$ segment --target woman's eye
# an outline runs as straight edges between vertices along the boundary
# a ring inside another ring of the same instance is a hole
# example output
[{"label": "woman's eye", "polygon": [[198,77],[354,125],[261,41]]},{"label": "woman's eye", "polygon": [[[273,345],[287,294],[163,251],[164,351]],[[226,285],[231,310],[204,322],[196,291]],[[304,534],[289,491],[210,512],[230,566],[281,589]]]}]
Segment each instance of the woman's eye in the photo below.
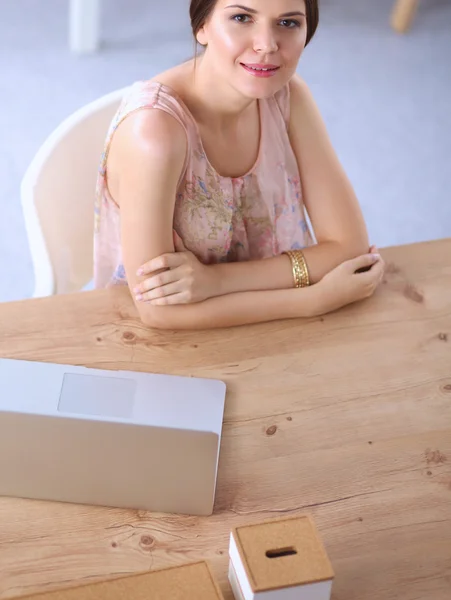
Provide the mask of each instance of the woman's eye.
[{"label": "woman's eye", "polygon": [[233,20],[239,23],[245,23],[249,22],[250,18],[250,16],[245,14],[240,14],[232,17],[232,21]]},{"label": "woman's eye", "polygon": [[300,27],[300,22],[296,20],[290,19],[285,19],[280,22],[280,24],[285,28],[291,28]]}]

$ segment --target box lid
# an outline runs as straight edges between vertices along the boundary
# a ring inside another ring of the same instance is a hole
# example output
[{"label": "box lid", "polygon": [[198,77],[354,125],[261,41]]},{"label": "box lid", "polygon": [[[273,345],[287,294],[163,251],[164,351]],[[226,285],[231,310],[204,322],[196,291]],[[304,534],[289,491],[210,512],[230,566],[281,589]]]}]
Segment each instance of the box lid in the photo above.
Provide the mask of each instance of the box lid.
[{"label": "box lid", "polygon": [[195,563],[132,575],[93,583],[62,590],[34,594],[20,597],[20,600],[166,600],[223,600],[223,597],[207,563],[204,561]]},{"label": "box lid", "polygon": [[334,579],[334,572],[313,521],[307,515],[294,517],[276,519],[269,521],[235,528],[232,532],[250,585],[254,593],[327,581]]}]

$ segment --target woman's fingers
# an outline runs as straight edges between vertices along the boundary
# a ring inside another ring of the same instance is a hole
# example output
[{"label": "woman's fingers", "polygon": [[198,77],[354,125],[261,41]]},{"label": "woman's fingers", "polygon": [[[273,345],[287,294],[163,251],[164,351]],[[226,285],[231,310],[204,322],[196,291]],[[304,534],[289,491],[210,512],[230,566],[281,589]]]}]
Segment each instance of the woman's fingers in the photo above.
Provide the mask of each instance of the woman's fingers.
[{"label": "woman's fingers", "polygon": [[136,286],[133,290],[135,294],[142,294],[149,291],[171,283],[177,281],[182,278],[182,274],[179,268],[175,269],[172,269],[162,272],[147,279],[142,282]]},{"label": "woman's fingers", "polygon": [[372,254],[366,254],[358,257],[354,259],[348,261],[347,264],[351,272],[354,273],[361,271],[361,272],[369,269],[373,265],[381,259],[380,255],[371,253]]},{"label": "woman's fingers", "polygon": [[177,293],[150,301],[150,304],[155,305],[169,305],[184,304],[188,304],[189,301],[185,292]]},{"label": "woman's fingers", "polygon": [[378,285],[382,283],[384,279],[386,267],[386,264],[384,260],[382,259],[381,258],[380,265],[380,275],[378,283]]},{"label": "woman's fingers", "polygon": [[364,273],[360,275],[362,283],[375,284],[377,287],[383,278],[385,266],[383,260],[379,260],[369,271]]},{"label": "woman's fingers", "polygon": [[186,262],[186,254],[179,252],[173,253],[167,253],[160,256],[146,263],[139,268],[137,272],[137,276],[143,276],[147,274],[150,274],[155,271],[163,269],[173,269],[177,267]]},{"label": "woman's fingers", "polygon": [[139,301],[150,301],[167,297],[176,294],[180,293],[183,289],[180,281],[176,281],[166,285],[160,286],[145,292],[136,295],[136,299]]}]

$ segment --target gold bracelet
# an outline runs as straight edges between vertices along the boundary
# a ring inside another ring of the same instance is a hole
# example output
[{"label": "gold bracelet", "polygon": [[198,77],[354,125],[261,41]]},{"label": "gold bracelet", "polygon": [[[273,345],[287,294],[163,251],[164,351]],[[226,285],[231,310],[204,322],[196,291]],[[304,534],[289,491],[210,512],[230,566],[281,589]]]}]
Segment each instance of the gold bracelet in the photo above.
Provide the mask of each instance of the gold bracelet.
[{"label": "gold bracelet", "polygon": [[309,273],[303,252],[300,250],[291,250],[284,253],[284,254],[288,255],[291,261],[293,274],[294,284],[296,288],[308,287],[310,283]]}]

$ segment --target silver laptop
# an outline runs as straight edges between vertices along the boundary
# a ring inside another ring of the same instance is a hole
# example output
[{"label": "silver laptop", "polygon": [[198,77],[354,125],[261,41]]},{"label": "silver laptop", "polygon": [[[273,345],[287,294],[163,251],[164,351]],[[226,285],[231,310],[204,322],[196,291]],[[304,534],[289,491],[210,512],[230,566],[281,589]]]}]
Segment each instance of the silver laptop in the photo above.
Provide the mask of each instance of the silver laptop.
[{"label": "silver laptop", "polygon": [[73,366],[5,359],[0,359],[0,495],[196,515],[210,515],[213,511],[225,398],[225,384],[217,380],[172,376],[124,371],[106,371]]}]

